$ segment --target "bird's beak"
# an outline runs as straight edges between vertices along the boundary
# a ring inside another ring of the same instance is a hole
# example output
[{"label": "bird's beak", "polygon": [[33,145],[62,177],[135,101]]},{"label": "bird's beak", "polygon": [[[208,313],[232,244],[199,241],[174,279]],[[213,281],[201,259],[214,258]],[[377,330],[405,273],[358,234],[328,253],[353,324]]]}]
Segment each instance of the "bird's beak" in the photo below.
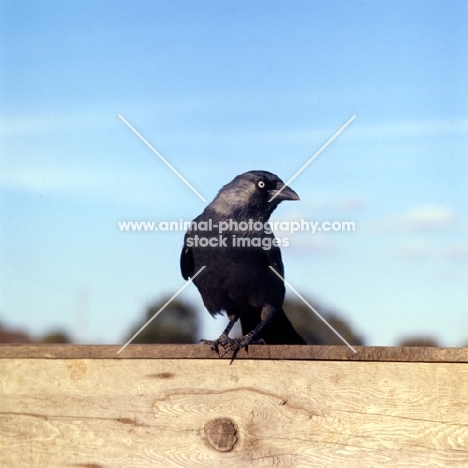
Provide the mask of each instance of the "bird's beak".
[{"label": "bird's beak", "polygon": [[300,198],[296,192],[289,187],[285,185],[281,185],[277,184],[276,190],[271,190],[269,191],[270,197],[271,195],[270,201],[277,200],[278,202],[288,200],[292,201],[295,200],[300,200]]}]

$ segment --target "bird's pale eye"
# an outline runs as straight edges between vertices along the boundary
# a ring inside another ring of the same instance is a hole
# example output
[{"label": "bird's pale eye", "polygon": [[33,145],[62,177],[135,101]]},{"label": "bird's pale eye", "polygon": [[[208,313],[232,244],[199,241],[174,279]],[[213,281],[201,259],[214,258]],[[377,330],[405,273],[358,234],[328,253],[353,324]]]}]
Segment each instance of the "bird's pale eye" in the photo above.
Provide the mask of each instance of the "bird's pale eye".
[{"label": "bird's pale eye", "polygon": [[257,184],[257,186],[261,189],[263,189],[265,186],[265,182],[262,180],[260,180]]}]

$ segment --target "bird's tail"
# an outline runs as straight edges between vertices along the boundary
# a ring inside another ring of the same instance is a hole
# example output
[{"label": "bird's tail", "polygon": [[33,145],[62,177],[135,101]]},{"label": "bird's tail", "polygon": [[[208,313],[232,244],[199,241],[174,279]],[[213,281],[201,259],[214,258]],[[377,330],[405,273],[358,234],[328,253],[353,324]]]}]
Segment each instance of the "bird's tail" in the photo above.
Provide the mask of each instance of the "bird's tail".
[{"label": "bird's tail", "polygon": [[[283,309],[276,311],[275,315],[272,321],[267,324],[255,338],[264,340],[266,344],[277,344],[284,345],[291,344],[304,345],[308,343],[299,335],[287,317]],[[246,324],[245,324],[241,316],[241,324],[244,333],[251,331],[245,328],[251,328]]]}]

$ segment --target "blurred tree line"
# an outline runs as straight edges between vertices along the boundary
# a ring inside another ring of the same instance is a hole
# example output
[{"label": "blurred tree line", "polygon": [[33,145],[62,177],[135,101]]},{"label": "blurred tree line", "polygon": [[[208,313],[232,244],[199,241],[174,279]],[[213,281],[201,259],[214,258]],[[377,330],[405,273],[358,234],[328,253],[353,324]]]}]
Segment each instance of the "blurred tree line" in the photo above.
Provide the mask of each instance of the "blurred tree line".
[{"label": "blurred tree line", "polygon": [[[198,343],[200,338],[200,313],[209,314],[205,311],[198,311],[192,305],[175,300],[165,308],[133,341],[133,343]],[[304,337],[308,344],[337,345],[344,344],[337,335],[303,303],[293,300],[287,299],[284,304],[285,311],[299,334]],[[318,306],[312,305],[351,345],[360,345],[364,344],[363,338],[354,332],[349,324],[335,312],[324,310]],[[162,301],[147,309],[145,316],[141,321],[135,324],[127,339],[131,338],[160,308],[166,301]],[[203,337],[211,340],[218,337]]]},{"label": "blurred tree line", "polygon": [[[175,299],[134,339],[132,343],[198,343],[200,338],[201,320],[201,314],[209,314],[205,309],[201,311],[189,304]],[[284,303],[284,309],[295,328],[308,344],[315,345],[346,345],[303,301],[287,298]],[[365,344],[364,337],[360,335],[344,317],[336,311],[322,306],[313,302],[308,301],[320,315],[352,345],[359,346]],[[409,337],[399,341],[398,346],[438,346],[437,340],[431,337]],[[133,327],[126,339],[130,339],[150,318],[154,316],[166,301],[165,299],[148,308],[144,317],[137,323]],[[215,339],[215,336],[202,336],[207,339]],[[230,336],[235,336],[235,328]],[[240,328],[239,326],[237,335],[240,336]]]},{"label": "blurred tree line", "polygon": [[0,323],[0,343],[5,344],[17,344],[40,343],[47,344],[72,343],[72,337],[63,330],[54,330],[40,337],[33,337],[23,330],[12,329]]},{"label": "blurred tree line", "polygon": [[[175,299],[153,320],[142,330],[132,342],[136,344],[165,343],[179,344],[198,343],[200,339],[201,323],[201,314],[208,314],[207,310],[199,310],[189,303]],[[299,334],[304,337],[308,344],[317,345],[345,345],[341,340],[320,318],[303,303],[295,299],[287,298],[284,304],[284,309]],[[309,302],[331,326],[336,330],[353,346],[365,345],[365,340],[341,314],[334,310],[313,302]],[[0,343],[72,343],[71,335],[62,330],[53,331],[39,338],[34,338],[21,331],[8,329],[0,324]],[[154,316],[167,301],[167,298],[149,306],[142,317],[134,324],[126,336],[125,341],[129,339],[150,319]],[[439,346],[436,338],[420,336],[401,339],[396,345],[400,346]],[[215,336],[202,336],[207,339],[215,339]]]},{"label": "blurred tree line", "polygon": [[[199,335],[200,323],[199,315],[194,307],[178,299],[174,299],[153,321],[136,336],[132,343],[136,344],[155,343],[167,344],[171,343],[176,344],[183,344],[196,343]],[[144,324],[154,316],[167,301],[165,298],[159,303],[154,304],[147,309],[145,314],[139,322],[135,323],[133,327],[130,331],[126,340],[130,339]]]}]

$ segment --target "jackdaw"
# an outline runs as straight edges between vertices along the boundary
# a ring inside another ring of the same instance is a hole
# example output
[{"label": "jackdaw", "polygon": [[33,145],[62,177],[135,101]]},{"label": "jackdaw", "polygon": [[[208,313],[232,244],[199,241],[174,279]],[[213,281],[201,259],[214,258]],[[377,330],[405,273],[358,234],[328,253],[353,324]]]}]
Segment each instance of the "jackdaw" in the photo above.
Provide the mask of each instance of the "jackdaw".
[{"label": "jackdaw", "polygon": [[[205,306],[212,316],[225,311],[229,319],[227,327],[218,339],[213,341],[202,340],[221,356],[231,351],[233,360],[239,349],[254,343],[263,342],[269,344],[306,344],[304,340],[295,330],[282,308],[285,294],[284,282],[268,267],[272,267],[284,279],[284,269],[279,246],[281,242],[274,235],[267,222],[275,209],[283,200],[299,200],[299,196],[275,175],[266,171],[250,171],[237,176],[222,188],[214,199],[192,223],[185,235],[180,261],[181,273],[185,280],[195,275],[204,265],[203,271],[193,280],[201,295]],[[232,340],[228,334],[239,318],[244,337]]]}]

